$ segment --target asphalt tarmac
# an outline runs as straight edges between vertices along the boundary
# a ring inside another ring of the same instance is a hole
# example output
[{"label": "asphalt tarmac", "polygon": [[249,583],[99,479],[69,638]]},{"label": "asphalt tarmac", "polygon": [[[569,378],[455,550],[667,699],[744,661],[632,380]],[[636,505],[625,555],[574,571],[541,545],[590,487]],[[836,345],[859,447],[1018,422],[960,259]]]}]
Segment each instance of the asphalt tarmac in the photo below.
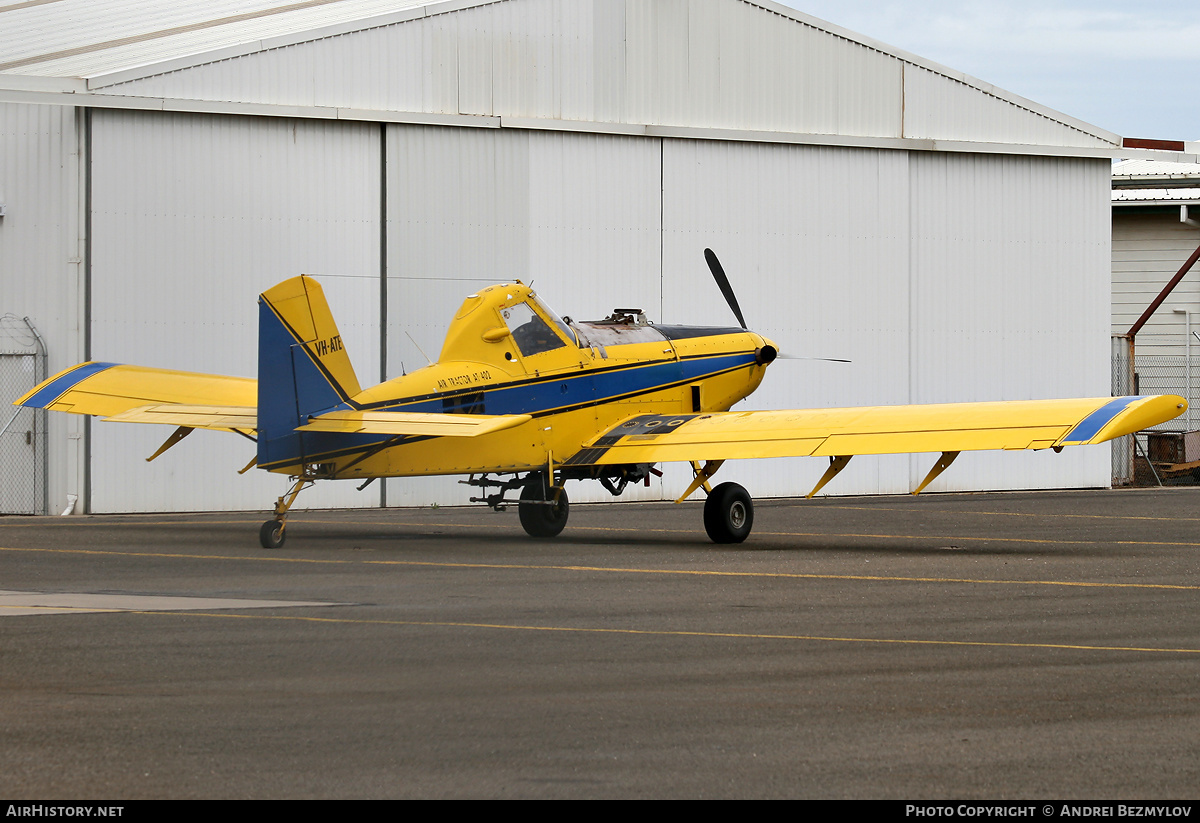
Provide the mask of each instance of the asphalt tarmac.
[{"label": "asphalt tarmac", "polygon": [[1194,799],[1200,785],[1200,488],[757,501],[755,533],[742,546],[714,546],[702,532],[699,504],[574,505],[566,533],[552,541],[526,539],[514,514],[475,508],[295,513],[280,551],[258,548],[259,514],[0,518],[0,790],[4,799],[265,798],[615,798]]}]

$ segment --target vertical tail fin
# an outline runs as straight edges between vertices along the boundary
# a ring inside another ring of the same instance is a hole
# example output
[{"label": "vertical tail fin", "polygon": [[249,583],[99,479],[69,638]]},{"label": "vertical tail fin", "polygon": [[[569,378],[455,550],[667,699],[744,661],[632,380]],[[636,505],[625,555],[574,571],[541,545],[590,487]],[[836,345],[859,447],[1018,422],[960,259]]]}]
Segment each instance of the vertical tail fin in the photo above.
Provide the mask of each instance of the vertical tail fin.
[{"label": "vertical tail fin", "polygon": [[349,408],[349,400],[361,390],[320,285],[312,278],[300,276],[282,282],[260,295],[258,389],[258,466],[304,463],[303,437],[295,429],[311,415],[338,407]]}]

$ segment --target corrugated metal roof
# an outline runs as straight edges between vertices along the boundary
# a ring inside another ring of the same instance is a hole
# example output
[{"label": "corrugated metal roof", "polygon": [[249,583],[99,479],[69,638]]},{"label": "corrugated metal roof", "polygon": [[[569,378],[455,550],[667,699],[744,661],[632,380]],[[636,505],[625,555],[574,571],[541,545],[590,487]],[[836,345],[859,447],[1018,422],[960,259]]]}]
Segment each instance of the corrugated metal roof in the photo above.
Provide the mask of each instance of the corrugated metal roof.
[{"label": "corrugated metal roof", "polygon": [[1144,204],[1161,203],[1192,202],[1200,202],[1200,188],[1189,188],[1167,189],[1163,188],[1143,189],[1131,189],[1113,190],[1112,199],[1113,203],[1124,202],[1136,202]]},{"label": "corrugated metal roof", "polygon": [[1112,202],[1142,205],[1165,205],[1200,202],[1200,164],[1137,158],[1114,163],[1112,170]]},{"label": "corrugated metal roof", "polygon": [[39,2],[20,2],[0,6],[0,72],[55,77],[84,77],[221,49],[266,39],[313,32],[318,37],[326,27],[357,23],[370,25],[373,18],[398,12],[422,14],[429,7],[457,8],[466,4],[433,0],[179,0],[43,0]]},{"label": "corrugated metal roof", "polygon": [[1182,179],[1200,179],[1200,164],[1139,158],[1120,161],[1113,165],[1112,173],[1114,184],[1125,181]]}]

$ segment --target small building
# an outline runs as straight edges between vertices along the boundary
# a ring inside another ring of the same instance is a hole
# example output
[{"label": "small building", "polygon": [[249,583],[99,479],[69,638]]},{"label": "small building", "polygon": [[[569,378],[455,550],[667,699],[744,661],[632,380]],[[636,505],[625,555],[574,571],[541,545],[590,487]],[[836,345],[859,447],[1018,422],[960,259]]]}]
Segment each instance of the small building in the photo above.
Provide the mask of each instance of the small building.
[{"label": "small building", "polygon": [[[1193,431],[1200,427],[1200,412],[1191,407],[1200,392],[1200,371],[1196,362],[1200,357],[1200,272],[1189,270],[1135,333],[1132,364],[1128,359],[1129,342],[1125,337],[1200,247],[1200,164],[1140,158],[1114,163],[1112,170],[1112,220],[1113,254],[1112,274],[1114,357],[1114,391],[1121,385],[1144,394],[1171,393],[1187,397],[1190,406],[1184,416],[1155,428],[1165,431]],[[1144,446],[1152,459],[1172,464],[1200,460],[1200,435],[1184,438],[1162,436]],[[1129,478],[1133,462],[1128,447],[1114,446],[1114,480]]]}]

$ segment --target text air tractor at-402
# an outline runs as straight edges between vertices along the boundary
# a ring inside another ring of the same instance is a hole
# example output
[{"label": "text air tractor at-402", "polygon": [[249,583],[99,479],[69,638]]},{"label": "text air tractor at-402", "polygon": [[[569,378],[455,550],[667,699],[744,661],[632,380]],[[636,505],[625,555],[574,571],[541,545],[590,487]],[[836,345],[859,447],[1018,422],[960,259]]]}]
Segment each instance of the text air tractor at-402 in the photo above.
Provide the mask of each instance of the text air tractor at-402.
[{"label": "text air tractor at-402", "polygon": [[1098,443],[1170,420],[1187,408],[1180,396],[1158,396],[769,411],[728,411],[757,388],[777,354],[775,343],[749,330],[716,255],[706,249],[708,264],[741,327],[654,326],[638,309],[619,309],[602,321],[572,323],[558,316],[521,282],[491,286],[467,297],[451,322],[438,362],[371,388],[361,388],[319,284],[307,275],[286,280],[260,295],[258,380],[94,362],[82,363],[47,380],[16,402],[20,405],[99,416],[112,421],[177,425],[155,457],[197,427],[230,431],[257,441],[257,467],[294,478],[259,534],[264,547],[278,547],[284,542],[286,515],[302,489],[318,480],[462,474],[483,492],[475,500],[498,508],[516,499],[523,528],[535,538],[560,534],[568,519],[567,480],[597,480],[616,496],[630,483],[647,481],[657,462],[689,461],[695,478],[679,500],[705,490],[704,526],[718,543],[742,542],[754,524],[751,496],[739,484],[708,484],[726,459],[798,456],[827,456],[830,467],[809,495],[815,494],[856,455],[940,451],[940,457],[914,493],[921,491],[964,450],[1050,449]]}]

